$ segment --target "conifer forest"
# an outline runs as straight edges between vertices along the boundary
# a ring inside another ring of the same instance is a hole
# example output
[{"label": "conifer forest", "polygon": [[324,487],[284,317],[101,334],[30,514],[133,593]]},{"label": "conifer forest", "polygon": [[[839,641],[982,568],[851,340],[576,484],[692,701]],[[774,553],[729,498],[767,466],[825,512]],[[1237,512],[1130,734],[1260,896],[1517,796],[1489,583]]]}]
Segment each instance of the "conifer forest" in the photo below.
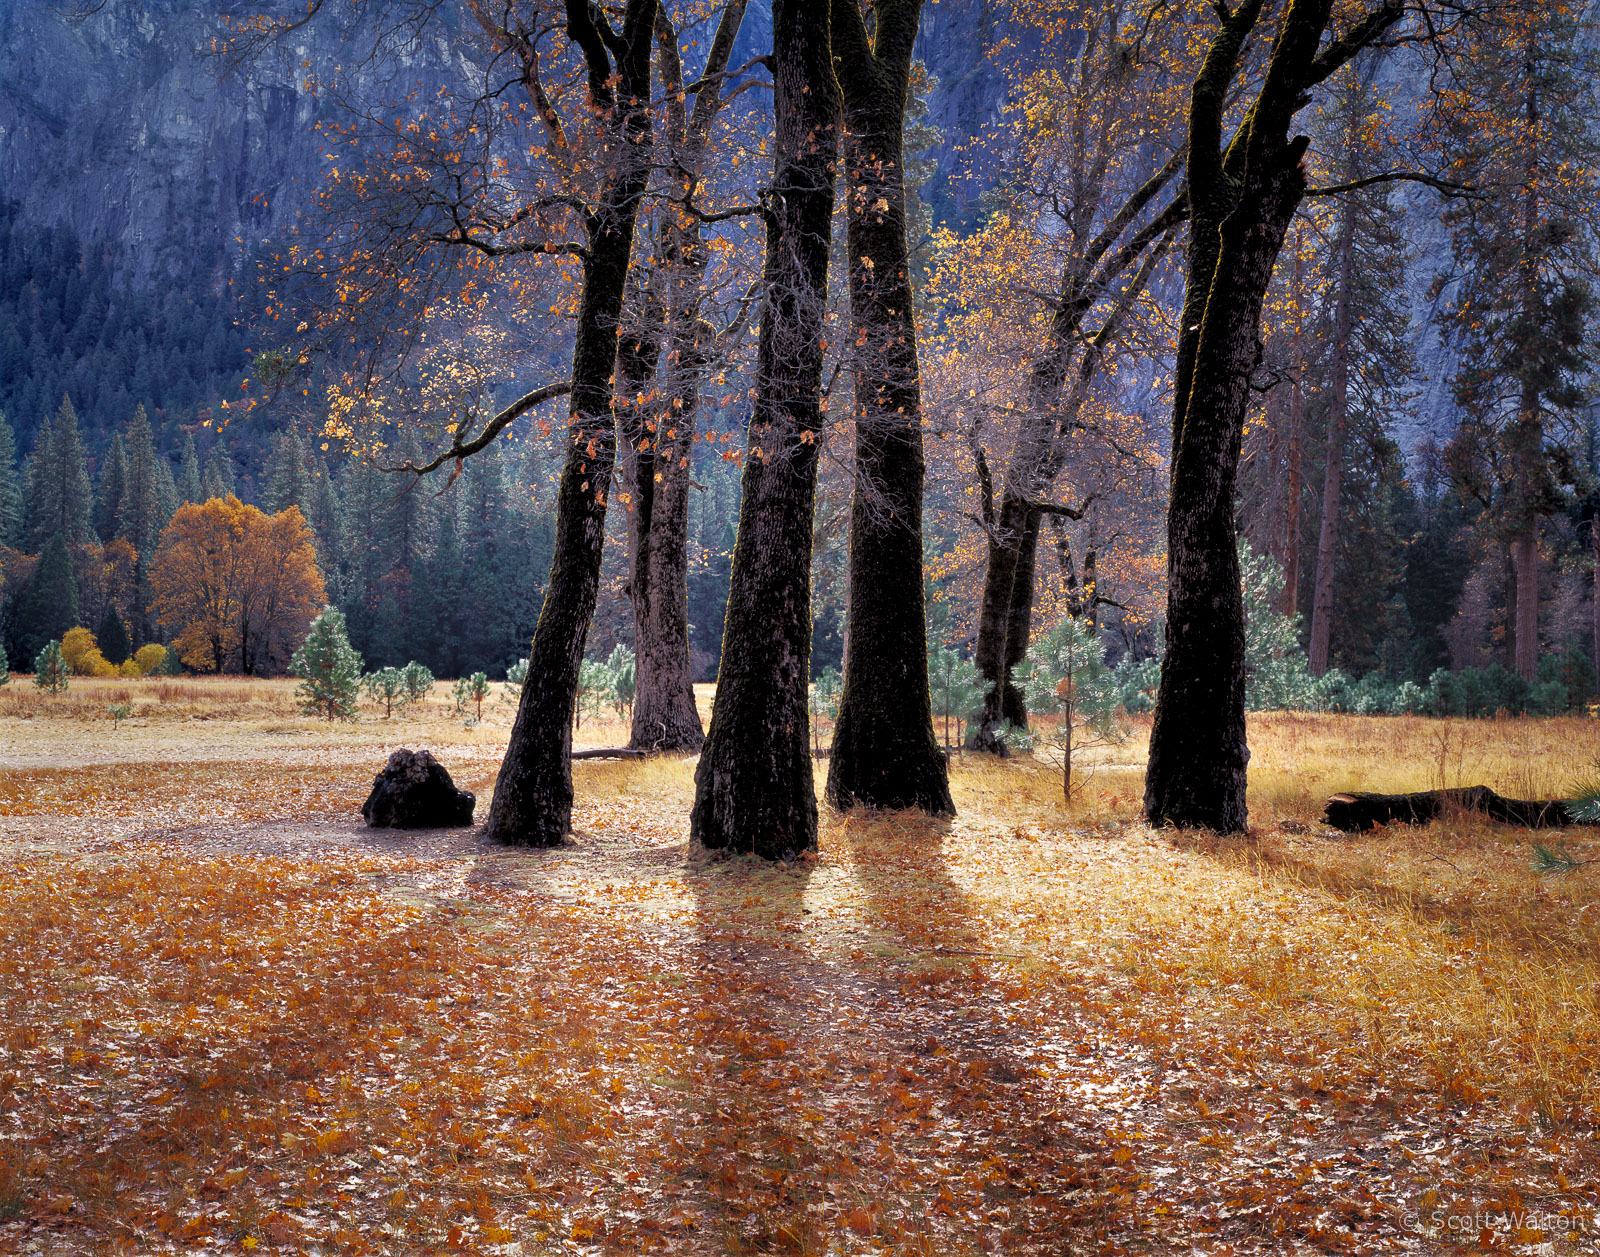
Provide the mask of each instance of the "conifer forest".
[{"label": "conifer forest", "polygon": [[1582,1254],[1600,1249],[1600,6],[1501,0],[12,0],[0,5],[0,1252],[595,1255]]}]

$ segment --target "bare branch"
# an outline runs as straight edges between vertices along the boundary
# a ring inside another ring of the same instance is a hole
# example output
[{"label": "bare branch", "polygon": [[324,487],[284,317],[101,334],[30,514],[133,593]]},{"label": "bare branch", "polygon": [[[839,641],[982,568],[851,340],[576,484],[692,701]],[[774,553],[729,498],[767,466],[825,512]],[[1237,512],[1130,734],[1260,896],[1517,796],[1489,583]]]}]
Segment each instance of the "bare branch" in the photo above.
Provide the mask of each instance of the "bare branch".
[{"label": "bare branch", "polygon": [[494,441],[507,426],[542,403],[553,398],[570,394],[572,387],[570,381],[562,381],[536,389],[520,398],[494,416],[477,436],[464,441],[465,431],[459,430],[455,433],[450,447],[426,463],[418,464],[411,460],[401,464],[389,466],[378,464],[378,469],[385,472],[407,472],[419,477],[435,470],[452,460],[458,461],[478,452]]}]

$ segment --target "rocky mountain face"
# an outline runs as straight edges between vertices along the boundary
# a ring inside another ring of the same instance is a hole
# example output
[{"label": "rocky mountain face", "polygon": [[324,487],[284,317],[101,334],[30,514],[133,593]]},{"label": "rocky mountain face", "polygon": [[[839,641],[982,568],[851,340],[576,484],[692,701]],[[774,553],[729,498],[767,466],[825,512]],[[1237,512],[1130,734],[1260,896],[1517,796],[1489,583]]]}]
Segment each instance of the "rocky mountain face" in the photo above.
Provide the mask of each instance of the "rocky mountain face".
[{"label": "rocky mountain face", "polygon": [[320,46],[310,34],[295,47],[232,72],[208,47],[222,33],[215,6],[181,0],[112,0],[84,18],[71,18],[49,0],[11,0],[0,8],[0,197],[20,203],[22,219],[43,225],[66,224],[87,244],[109,244],[111,266],[135,285],[190,272],[201,257],[220,268],[250,244],[275,235],[291,223],[315,186],[322,156],[314,130],[324,106],[302,86],[306,72],[294,60],[321,64],[336,60],[338,47]]},{"label": "rocky mountain face", "polygon": [[[94,11],[72,17],[57,0],[7,0],[0,4],[0,198],[19,204],[18,222],[44,227],[65,223],[88,249],[103,249],[106,264],[122,282],[141,287],[204,283],[219,291],[254,249],[284,233],[311,201],[326,159],[318,122],[339,120],[339,108],[307,85],[358,59],[362,39],[321,18],[296,32],[287,46],[235,66],[210,51],[223,32],[223,9],[245,14],[262,7],[193,0],[71,0]],[[937,219],[969,224],[978,215],[989,172],[969,141],[1000,115],[1006,86],[999,66],[983,53],[1007,22],[1000,0],[944,0],[927,5],[918,51],[936,81],[926,118],[941,136],[930,155],[938,169],[924,191]],[[1411,412],[1393,420],[1404,448],[1447,431],[1452,416],[1447,384],[1454,363],[1432,327],[1428,281],[1448,257],[1448,243],[1428,195],[1411,196],[1408,233],[1417,245],[1410,290],[1423,390]],[[446,30],[437,41],[412,47],[364,87],[363,95],[441,81],[452,55]],[[752,0],[741,37],[741,57],[758,56],[770,46],[770,0]]]}]

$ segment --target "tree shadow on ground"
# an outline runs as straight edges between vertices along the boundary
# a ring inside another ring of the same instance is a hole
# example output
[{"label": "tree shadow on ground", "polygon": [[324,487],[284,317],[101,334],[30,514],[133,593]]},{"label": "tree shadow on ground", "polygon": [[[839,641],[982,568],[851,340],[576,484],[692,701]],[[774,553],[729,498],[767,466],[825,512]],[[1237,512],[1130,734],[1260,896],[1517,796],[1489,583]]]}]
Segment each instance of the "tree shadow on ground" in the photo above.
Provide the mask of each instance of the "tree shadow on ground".
[{"label": "tree shadow on ground", "polygon": [[686,1048],[687,1087],[678,1136],[693,1149],[694,1176],[683,1185],[701,1216],[701,1234],[727,1253],[848,1251],[870,1243],[881,1251],[906,1254],[1063,1253],[1098,1249],[1115,1214],[1123,1175],[1096,1131],[1078,1129],[988,1011],[991,992],[975,993],[971,968],[983,952],[977,932],[956,927],[972,907],[946,867],[940,843],[949,823],[907,814],[858,813],[826,818],[819,856],[786,868],[690,853],[696,936],[689,944],[696,1029]]}]

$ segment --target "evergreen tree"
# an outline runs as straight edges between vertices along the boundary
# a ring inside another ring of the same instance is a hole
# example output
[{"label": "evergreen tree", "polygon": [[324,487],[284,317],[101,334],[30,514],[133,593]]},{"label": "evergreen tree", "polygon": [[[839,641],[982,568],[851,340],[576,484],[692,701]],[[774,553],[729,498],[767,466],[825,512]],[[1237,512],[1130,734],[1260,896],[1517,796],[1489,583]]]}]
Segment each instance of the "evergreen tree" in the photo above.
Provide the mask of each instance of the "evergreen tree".
[{"label": "evergreen tree", "polygon": [[224,498],[235,493],[235,482],[232,461],[225,439],[219,436],[213,445],[206,461],[201,483],[203,499]]},{"label": "evergreen tree", "polygon": [[70,398],[64,397],[53,423],[41,428],[39,441],[35,449],[30,487],[29,528],[33,544],[40,546],[58,531],[70,548],[92,540],[91,516],[93,500],[78,420]]},{"label": "evergreen tree", "polygon": [[131,644],[121,618],[109,600],[96,635],[96,640],[103,656],[111,664],[120,665],[131,656]]},{"label": "evergreen tree", "polygon": [[34,663],[34,684],[54,694],[65,691],[69,687],[71,670],[63,654],[60,641],[52,639],[37,652]]},{"label": "evergreen tree", "polygon": [[44,545],[33,577],[19,598],[13,625],[13,640],[19,658],[31,658],[50,640],[60,638],[78,622],[78,593],[70,554],[64,536],[57,531]]},{"label": "evergreen tree", "polygon": [[166,457],[158,457],[156,461],[157,517],[161,522],[162,529],[171,521],[182,501],[177,489],[170,462]]},{"label": "evergreen tree", "polygon": [[344,511],[339,503],[339,497],[333,487],[333,474],[322,459],[315,459],[312,469],[312,492],[310,496],[310,510],[306,514],[306,521],[317,538],[317,562],[331,594],[335,592],[341,602],[345,595],[341,569],[344,564]]},{"label": "evergreen tree", "polygon": [[136,409],[128,429],[125,445],[124,488],[119,505],[117,534],[127,540],[137,552],[142,573],[153,554],[159,534],[167,521],[164,515],[157,454],[153,435],[145,409],[141,404]]},{"label": "evergreen tree", "polygon": [[290,673],[302,680],[295,693],[304,713],[332,719],[355,720],[362,675],[362,658],[351,646],[346,634],[344,617],[336,608],[328,607],[314,620],[306,638],[291,660]]},{"label": "evergreen tree", "polygon": [[3,643],[0,643],[0,688],[9,683],[11,678],[9,670],[9,659],[5,650]]},{"label": "evergreen tree", "polygon": [[176,490],[181,503],[196,503],[203,502],[200,467],[192,433],[185,435],[181,456],[180,471],[176,480]]},{"label": "evergreen tree", "polygon": [[307,519],[311,519],[313,503],[313,487],[306,465],[306,452],[298,436],[292,433],[281,433],[273,436],[267,468],[267,481],[261,509],[274,515],[291,505],[298,506]]},{"label": "evergreen tree", "polygon": [[0,411],[0,546],[11,546],[21,542],[24,511],[22,484],[17,466],[15,435],[3,411]]},{"label": "evergreen tree", "polygon": [[150,612],[149,576],[161,534],[177,506],[168,463],[158,455],[152,430],[145,408],[141,404],[135,410],[125,438],[125,472],[124,489],[119,509],[117,534],[129,542],[136,552],[135,593],[134,605],[129,608],[133,638],[139,644],[152,640],[156,635]]},{"label": "evergreen tree", "polygon": [[1436,122],[1442,148],[1457,178],[1473,186],[1476,196],[1459,201],[1446,217],[1451,228],[1455,270],[1440,278],[1441,320],[1462,347],[1462,366],[1453,384],[1465,419],[1453,453],[1457,484],[1486,508],[1484,521],[1510,550],[1515,574],[1512,663],[1524,680],[1534,681],[1539,663],[1540,522],[1561,510],[1574,477],[1576,417],[1585,399],[1586,338],[1595,303],[1588,279],[1600,268],[1600,131],[1600,97],[1593,84],[1599,65],[1586,10],[1520,0],[1465,24]]},{"label": "evergreen tree", "polygon": [[126,461],[124,445],[120,433],[113,436],[101,475],[95,499],[93,521],[95,531],[102,543],[114,540],[118,532],[121,500],[126,476]]},{"label": "evergreen tree", "polygon": [[424,577],[414,588],[413,614],[415,622],[417,652],[438,675],[453,676],[461,673],[462,595],[463,559],[456,522],[456,496],[451,492],[441,500],[440,521],[432,555],[427,562]]}]

